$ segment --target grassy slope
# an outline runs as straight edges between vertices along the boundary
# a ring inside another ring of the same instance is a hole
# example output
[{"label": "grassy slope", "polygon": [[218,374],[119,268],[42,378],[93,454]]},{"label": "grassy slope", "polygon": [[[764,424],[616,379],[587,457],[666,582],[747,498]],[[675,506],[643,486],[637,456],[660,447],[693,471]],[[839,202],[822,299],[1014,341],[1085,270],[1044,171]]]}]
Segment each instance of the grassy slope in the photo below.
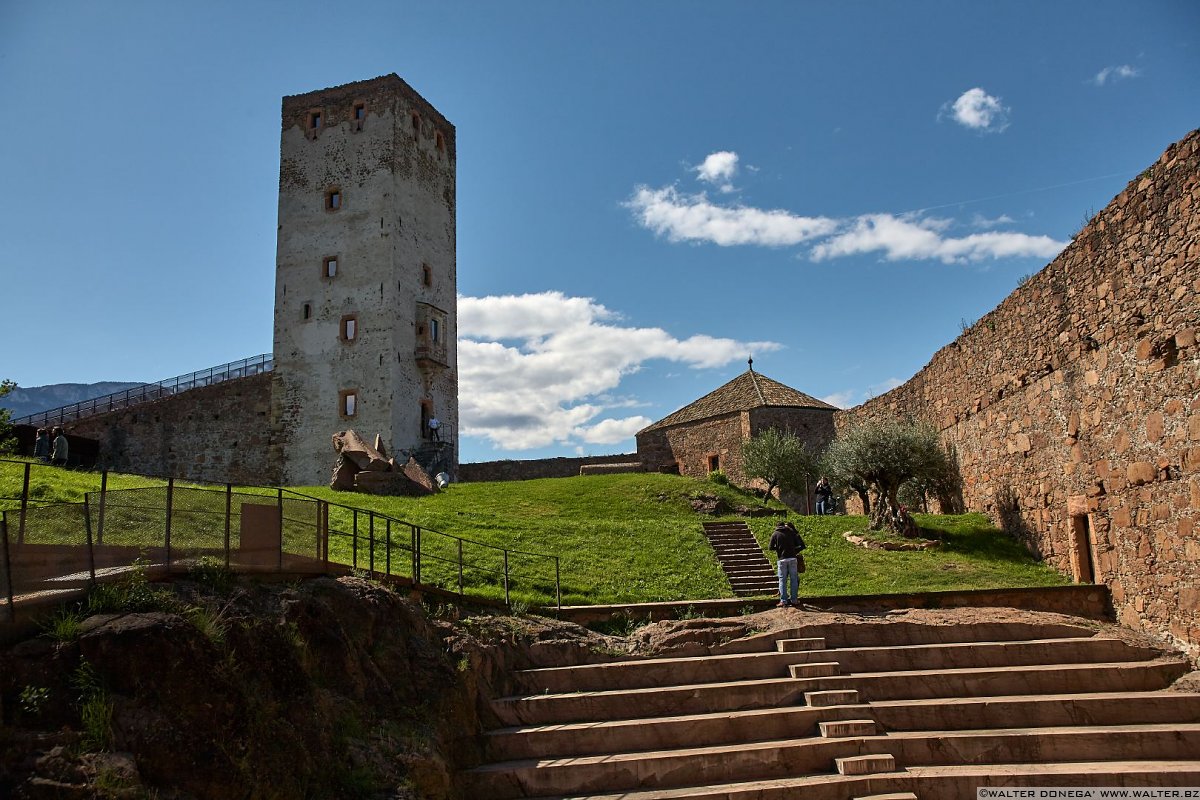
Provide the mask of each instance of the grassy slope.
[{"label": "grassy slope", "polygon": [[[686,502],[697,493],[721,494],[737,505],[751,502],[735,490],[687,478],[652,473],[458,485],[438,495],[417,499],[337,493],[323,487],[300,488],[302,492],[334,502],[365,508],[484,544],[560,556],[564,603],[609,603],[730,597],[731,591],[701,531],[701,519]],[[917,517],[920,525],[941,531],[945,544],[935,551],[891,552],[861,549],[844,541],[842,531],[866,529],[864,517],[794,517],[809,546],[806,554],[809,570],[802,579],[801,594],[823,595],[1049,585],[1066,582],[1060,575],[1034,561],[1022,547],[993,528],[983,516]],[[84,492],[98,489],[98,475],[38,468],[31,492],[45,501],[78,501]],[[453,587],[458,579],[452,543],[427,535],[423,553],[445,557],[445,563],[430,557],[423,579]],[[514,597],[543,602],[522,579],[536,573],[538,587],[552,586],[553,566],[544,560],[512,558]],[[18,496],[21,472],[11,464],[0,464],[0,498]],[[765,545],[774,523],[769,517],[749,521],[758,540]],[[154,485],[148,478],[109,476],[112,488]],[[467,544],[465,556],[470,563],[500,557],[495,552]],[[348,561],[349,545],[337,541],[331,546],[334,556]],[[348,517],[331,514],[333,524],[346,530]],[[481,581],[483,576],[467,574],[468,583]],[[0,509],[15,504],[0,500]]]}]

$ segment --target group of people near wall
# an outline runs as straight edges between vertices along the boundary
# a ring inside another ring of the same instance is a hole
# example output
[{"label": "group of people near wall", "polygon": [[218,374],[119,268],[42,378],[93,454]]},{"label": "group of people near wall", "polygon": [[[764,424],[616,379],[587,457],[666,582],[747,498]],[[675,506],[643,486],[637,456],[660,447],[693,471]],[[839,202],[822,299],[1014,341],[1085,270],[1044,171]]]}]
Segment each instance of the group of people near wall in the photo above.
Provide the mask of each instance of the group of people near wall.
[{"label": "group of people near wall", "polygon": [[66,466],[68,462],[69,446],[63,428],[55,426],[51,431],[44,428],[38,428],[36,436],[33,455],[44,463],[50,463],[57,466]]}]

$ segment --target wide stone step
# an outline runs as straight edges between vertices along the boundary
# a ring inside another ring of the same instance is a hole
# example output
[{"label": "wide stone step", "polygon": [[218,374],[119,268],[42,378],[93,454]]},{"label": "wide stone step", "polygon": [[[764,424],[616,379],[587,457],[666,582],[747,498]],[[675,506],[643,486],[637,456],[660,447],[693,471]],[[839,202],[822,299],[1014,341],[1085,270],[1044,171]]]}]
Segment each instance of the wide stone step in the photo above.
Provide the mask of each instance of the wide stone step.
[{"label": "wide stone step", "polygon": [[1200,724],[1178,725],[922,732],[870,737],[827,739],[817,737],[714,747],[495,763],[466,773],[469,781],[480,790],[468,796],[485,796],[496,799],[561,794],[579,794],[783,778],[797,775],[827,773],[833,768],[842,775],[889,772],[900,766],[937,766],[951,758],[955,764],[1008,764],[1131,759],[1194,760],[1200,758]]},{"label": "wide stone step", "polygon": [[694,748],[780,739],[795,739],[819,735],[819,724],[863,716],[869,708],[865,706],[844,705],[826,708],[803,706],[668,717],[504,728],[488,732],[487,737],[489,760],[496,761],[561,757],[683,748]]},{"label": "wide stone step", "polygon": [[887,749],[901,766],[968,764],[1060,762],[1087,760],[1156,759],[1179,760],[1200,759],[1200,723],[1172,723],[1168,724],[1057,727],[1051,728],[997,729],[966,731],[919,731],[890,733],[885,736],[862,739],[867,746],[878,739],[887,742]]},{"label": "wide stone step", "polygon": [[838,661],[844,673],[876,672],[996,666],[1019,666],[1077,663],[1134,661],[1151,660],[1161,653],[1153,648],[1132,646],[1118,639],[1099,637],[1081,637],[1077,638],[1039,640],[1020,642],[987,642],[860,648],[843,648],[810,655],[813,659]]},{"label": "wide stone step", "polygon": [[779,679],[711,683],[606,691],[578,692],[567,694],[548,694],[503,698],[492,702],[493,711],[503,725],[514,726],[611,720],[689,714],[699,714],[775,707],[800,703],[803,696],[804,684],[819,680],[834,680],[827,678],[807,680]]},{"label": "wide stone step", "polygon": [[622,790],[675,787],[690,784],[720,783],[743,780],[780,778],[801,774],[827,773],[832,771],[835,759],[872,754],[856,739],[828,739],[809,737],[798,740],[782,740],[721,745],[716,747],[681,749],[495,763],[465,773],[469,783],[467,797],[487,797],[493,800],[542,795],[570,795]]},{"label": "wide stone step", "polygon": [[[873,735],[880,731],[938,730],[1007,728],[1016,720],[1028,727],[1063,727],[1092,725],[1192,723],[1200,719],[1200,694],[1171,692],[1119,693],[896,701],[854,705],[856,694],[832,704],[668,717],[505,728],[488,733],[489,760],[498,761],[654,750],[671,747],[688,748],[812,736]],[[863,726],[847,733],[842,724],[863,722]]]},{"label": "wide stone step", "polygon": [[[923,670],[950,668],[994,667],[1099,662],[1114,663],[1152,658],[1156,651],[1132,647],[1119,640],[1103,638],[1077,638],[1020,642],[920,645],[886,648],[810,649],[825,640],[820,637],[804,639],[781,639],[773,643],[780,651],[701,657],[635,660],[569,667],[526,670],[517,673],[517,684],[527,693],[563,692],[655,687],[667,685],[803,676],[798,665],[814,662],[837,662],[841,668],[827,675],[912,670],[916,664]],[[789,641],[804,642],[794,650],[783,650]],[[774,590],[776,584],[761,584]]]},{"label": "wide stone step", "polygon": [[796,679],[805,692],[856,688],[864,701],[903,699],[920,699],[1028,694],[1067,694],[1086,688],[1093,692],[1155,691],[1166,687],[1189,670],[1188,663],[1181,659],[1162,658],[1152,661],[1090,664],[1071,664],[861,673],[829,677]]},{"label": "wide stone step", "polygon": [[[1200,760],[1177,761],[1157,760],[1139,761],[1123,760],[1119,762],[1093,762],[915,767],[889,774],[868,776],[815,775],[720,784],[595,794],[573,794],[570,800],[797,800],[844,800],[848,797],[876,794],[916,793],[920,800],[961,800],[975,797],[977,787],[1091,786],[1110,787],[1126,786],[1177,787],[1200,785]],[[535,800],[567,800],[558,795]]]},{"label": "wide stone step", "polygon": [[872,716],[885,731],[904,731],[1005,728],[1017,721],[1028,727],[1062,727],[1084,725],[1114,725],[1133,722],[1147,724],[1190,723],[1200,720],[1200,694],[1165,691],[986,697],[982,698],[941,698],[934,700],[912,700],[882,701],[869,704],[867,716]]}]

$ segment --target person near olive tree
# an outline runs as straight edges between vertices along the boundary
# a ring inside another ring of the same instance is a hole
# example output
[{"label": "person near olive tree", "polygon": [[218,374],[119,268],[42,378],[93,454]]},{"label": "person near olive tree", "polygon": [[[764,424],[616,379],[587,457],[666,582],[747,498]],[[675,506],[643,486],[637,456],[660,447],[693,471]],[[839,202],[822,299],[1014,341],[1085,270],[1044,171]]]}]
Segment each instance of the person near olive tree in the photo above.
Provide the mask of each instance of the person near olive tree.
[{"label": "person near olive tree", "polygon": [[832,514],[831,499],[834,493],[828,480],[825,476],[821,476],[815,487],[816,505],[816,513],[820,515]]},{"label": "person near olive tree", "polygon": [[790,607],[798,601],[799,572],[803,570],[803,557],[800,552],[807,547],[794,525],[790,522],[782,521],[776,525],[768,546],[778,555],[778,570],[780,601],[778,607]]}]

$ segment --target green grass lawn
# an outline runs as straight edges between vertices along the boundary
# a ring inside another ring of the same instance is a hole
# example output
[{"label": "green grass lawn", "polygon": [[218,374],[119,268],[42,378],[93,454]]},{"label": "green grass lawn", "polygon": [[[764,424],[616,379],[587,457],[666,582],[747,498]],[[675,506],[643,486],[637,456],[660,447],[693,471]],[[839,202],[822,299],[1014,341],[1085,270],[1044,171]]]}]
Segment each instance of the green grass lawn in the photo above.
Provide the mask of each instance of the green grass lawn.
[{"label": "green grass lawn", "polygon": [[[536,555],[509,555],[510,592],[513,599],[531,603],[554,602],[554,562],[542,556],[558,556],[564,605],[720,598],[733,596],[700,526],[707,518],[693,512],[687,500],[702,493],[724,496],[732,505],[753,505],[756,501],[732,488],[690,478],[646,473],[454,485],[444,492],[424,498],[383,497],[331,491],[325,487],[296,487],[296,491],[331,502],[367,509],[422,527],[422,580],[454,589],[458,583],[458,540],[430,533],[429,529],[467,540],[463,543],[464,583],[472,591],[502,597],[503,548]],[[1035,561],[1021,546],[996,529],[980,514],[949,517],[917,515],[918,524],[942,538],[941,548],[918,553],[860,549],[841,538],[844,531],[866,531],[866,518],[849,516],[807,517],[792,515],[808,545],[801,595],[832,595],[1054,585],[1067,582],[1061,575]],[[30,493],[42,502],[76,502],[99,487],[99,474],[37,467]],[[410,527],[397,524],[393,526],[393,572],[410,575]],[[0,463],[0,498],[18,497],[20,492],[20,465]],[[331,536],[331,559],[350,564],[355,554],[350,537]],[[161,486],[163,482],[139,477],[110,475],[109,489]],[[370,557],[367,519],[360,514],[358,565],[365,568]],[[775,524],[770,517],[748,520],[764,547]],[[329,515],[332,529],[351,531],[351,513],[334,507]],[[376,520],[375,568],[385,563],[383,521]],[[0,508],[15,508],[14,501],[0,499]],[[197,514],[196,526],[205,525],[205,517]]]}]

